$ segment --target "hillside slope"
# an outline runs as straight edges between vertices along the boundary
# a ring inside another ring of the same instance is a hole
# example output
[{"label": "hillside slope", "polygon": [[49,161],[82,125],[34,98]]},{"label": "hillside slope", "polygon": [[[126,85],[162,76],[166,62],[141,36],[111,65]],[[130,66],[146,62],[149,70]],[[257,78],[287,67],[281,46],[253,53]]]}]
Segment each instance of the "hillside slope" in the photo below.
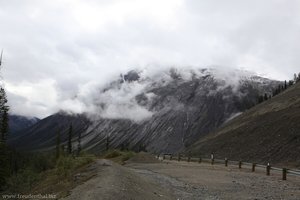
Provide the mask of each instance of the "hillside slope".
[{"label": "hillside slope", "polygon": [[8,135],[8,141],[10,145],[18,149],[23,150],[40,150],[50,148],[55,146],[58,134],[60,134],[60,139],[63,141],[62,144],[66,145],[70,125],[72,124],[73,128],[73,140],[77,147],[77,142],[78,134],[85,131],[89,125],[89,120],[82,115],[70,115],[64,112],[60,112],[41,120],[32,126],[26,129],[20,131],[13,135]]},{"label": "hillside slope", "polygon": [[227,157],[227,158],[235,160],[240,160],[264,163],[270,162],[272,164],[283,165],[300,166],[300,82],[275,97],[256,106],[250,109],[234,119],[207,137],[201,139],[191,146],[189,149],[195,155],[203,154],[207,156],[212,152],[214,152],[216,157],[223,158]]},{"label": "hillside slope", "polygon": [[41,120],[35,117],[28,117],[17,115],[9,115],[9,130],[12,135],[18,131],[23,130],[27,128],[28,128],[33,125],[39,121]]}]

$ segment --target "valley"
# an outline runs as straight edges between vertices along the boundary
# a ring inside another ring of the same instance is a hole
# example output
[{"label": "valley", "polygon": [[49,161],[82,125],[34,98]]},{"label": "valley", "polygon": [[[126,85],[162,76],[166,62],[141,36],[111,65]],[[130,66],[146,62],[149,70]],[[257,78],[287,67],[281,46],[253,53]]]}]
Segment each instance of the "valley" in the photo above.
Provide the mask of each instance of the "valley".
[{"label": "valley", "polygon": [[57,200],[286,200],[300,200],[300,0],[248,0],[208,1],[186,0],[64,0],[38,1],[0,0],[0,195],[0,199]]},{"label": "valley", "polygon": [[[26,166],[35,165],[40,172],[28,175],[18,168],[23,166],[16,159],[23,156],[12,151],[11,167],[25,179],[39,177],[39,173],[46,175],[46,180],[61,180],[61,187],[50,186],[48,181],[38,179],[32,191],[50,192],[65,200],[84,199],[220,199],[298,199],[300,193],[299,176],[289,176],[287,181],[281,181],[281,173],[272,172],[271,176],[265,176],[265,170],[259,169],[254,173],[248,167],[213,165],[206,163],[191,163],[155,159],[153,155],[161,154],[186,155],[207,158],[213,153],[216,158],[263,164],[269,163],[273,166],[299,169],[300,163],[299,151],[300,145],[299,134],[300,82],[284,87],[284,83],[252,75],[247,72],[234,71],[237,81],[229,83],[229,76],[219,77],[214,70],[203,69],[196,72],[179,72],[172,69],[164,75],[155,79],[133,71],[112,82],[99,90],[94,100],[92,113],[73,113],[67,110],[56,113],[41,120],[28,121],[21,117],[21,124],[25,126],[22,130],[8,136],[8,145],[17,151],[41,156],[28,162],[24,153]],[[111,99],[111,95],[123,97],[120,104]],[[263,101],[259,102],[260,96],[265,96]],[[46,186],[44,191],[38,183]],[[22,184],[22,180],[14,184]],[[280,92],[274,93],[280,87]],[[139,114],[141,118],[134,116]],[[47,158],[51,158],[51,163]]]}]

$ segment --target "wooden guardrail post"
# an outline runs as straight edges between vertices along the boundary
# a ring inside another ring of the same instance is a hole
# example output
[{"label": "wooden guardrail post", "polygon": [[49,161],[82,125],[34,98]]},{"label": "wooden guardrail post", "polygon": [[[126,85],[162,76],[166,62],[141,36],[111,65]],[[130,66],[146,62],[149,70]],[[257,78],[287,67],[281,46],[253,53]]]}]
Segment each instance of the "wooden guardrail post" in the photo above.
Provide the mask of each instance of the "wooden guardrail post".
[{"label": "wooden guardrail post", "polygon": [[[176,160],[176,152],[173,156],[173,154],[171,154],[158,153],[156,157],[161,162],[166,159],[175,160]],[[298,170],[289,170],[286,168],[282,168],[282,180],[287,180],[287,174],[289,173],[297,175],[300,175]],[[280,171],[280,168],[272,167],[271,167],[270,163],[267,163],[266,168],[266,175],[269,176],[270,176],[270,174],[271,170]],[[255,171],[256,166],[265,168],[264,167],[263,165],[259,165],[256,163],[252,163],[252,172],[256,172]],[[187,162],[196,161],[196,158],[192,158],[190,153],[187,158]],[[228,158],[225,157],[224,161],[225,167],[228,167],[228,162],[229,162]],[[211,165],[214,165],[214,154],[211,154]],[[178,153],[178,159],[177,157],[178,162],[180,162],[182,158],[182,154]],[[241,160],[240,161],[239,159],[238,164],[239,169],[242,169],[242,164],[243,164]],[[201,156],[199,156],[198,164],[199,163],[201,163],[203,161]],[[205,158],[204,162],[209,162],[209,159]],[[221,162],[223,162],[217,159],[217,164]],[[245,163],[244,163],[246,167],[247,165],[248,167],[249,163]],[[166,158],[166,154],[168,156],[170,156],[170,158]],[[235,162],[236,164],[236,161],[232,161],[230,162]],[[156,154],[152,154],[153,156]],[[184,159],[185,161],[185,156]]]},{"label": "wooden guardrail post", "polygon": [[266,175],[269,176],[270,174],[271,167],[269,163],[268,163],[266,167]]},{"label": "wooden guardrail post", "polygon": [[190,150],[188,154],[188,158],[187,162],[190,162],[191,160],[191,152]]},{"label": "wooden guardrail post", "polygon": [[200,157],[198,162],[201,163],[202,162],[202,158]]},{"label": "wooden guardrail post", "polygon": [[252,163],[252,172],[255,172],[256,163]]},{"label": "wooden guardrail post", "polygon": [[282,180],[286,180],[287,178],[287,169],[285,168],[283,168],[282,173]]}]

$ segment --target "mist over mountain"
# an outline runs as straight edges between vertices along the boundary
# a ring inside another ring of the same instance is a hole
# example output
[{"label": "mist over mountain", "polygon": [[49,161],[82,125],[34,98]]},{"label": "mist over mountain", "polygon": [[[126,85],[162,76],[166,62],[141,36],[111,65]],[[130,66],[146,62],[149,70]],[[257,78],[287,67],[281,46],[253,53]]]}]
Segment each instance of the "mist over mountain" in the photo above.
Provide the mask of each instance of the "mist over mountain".
[{"label": "mist over mountain", "polygon": [[265,93],[270,94],[279,82],[261,77],[247,71],[236,70],[198,69],[182,69],[170,68],[172,69],[152,72],[146,71],[131,71],[125,74],[101,87],[91,88],[79,94],[70,101],[70,105],[64,111],[51,116],[41,121],[17,137],[10,138],[10,143],[20,149],[29,150],[48,149],[54,147],[57,131],[61,132],[65,142],[69,125],[74,123],[74,146],[76,142],[76,136],[81,132],[82,140],[82,145],[84,149],[98,152],[105,149],[106,139],[109,138],[109,145],[113,148],[127,147],[131,149],[137,149],[142,146],[152,152],[178,152],[190,145],[196,140],[204,136],[251,107],[257,104],[258,96]]},{"label": "mist over mountain", "polygon": [[9,115],[9,131],[12,135],[13,134],[21,130],[23,130],[33,125],[39,121],[40,121],[40,119],[35,117],[29,117],[17,115]]},{"label": "mist over mountain", "polygon": [[[209,68],[201,69],[190,67],[184,68],[173,68],[157,70],[151,70],[147,69],[141,70],[132,70],[125,74],[120,74],[120,77],[115,77],[115,81],[108,81],[107,83],[99,85],[90,85],[82,88],[74,98],[68,100],[68,105],[62,103],[60,110],[68,111],[72,113],[80,114],[85,113],[93,118],[99,117],[113,119],[129,119],[137,122],[150,117],[157,111],[156,107],[152,105],[162,94],[154,93],[160,88],[170,88],[183,85],[188,83],[193,84],[193,83],[202,84],[200,87],[204,84],[208,84],[210,88],[206,88],[210,92],[206,94],[210,96],[221,90],[231,90],[238,97],[242,98],[245,94],[244,88],[246,88],[248,84],[252,84],[253,88],[257,89],[261,87],[265,89],[268,94],[272,92],[272,88],[268,88],[270,83],[272,83],[269,79],[263,78],[251,72],[227,68],[223,69]],[[170,102],[164,102],[165,107],[175,103],[173,98],[169,98]],[[258,91],[253,95],[263,94],[264,91]],[[184,96],[185,92],[183,91],[177,95]],[[175,98],[178,103],[178,98]]]}]

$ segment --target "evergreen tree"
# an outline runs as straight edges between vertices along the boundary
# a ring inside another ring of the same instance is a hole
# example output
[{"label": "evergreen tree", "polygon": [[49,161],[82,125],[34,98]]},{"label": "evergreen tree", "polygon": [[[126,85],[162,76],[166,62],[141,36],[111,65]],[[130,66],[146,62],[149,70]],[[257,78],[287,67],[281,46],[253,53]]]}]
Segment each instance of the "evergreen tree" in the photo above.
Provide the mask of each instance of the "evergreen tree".
[{"label": "evergreen tree", "polygon": [[79,132],[78,137],[78,142],[77,151],[77,155],[78,157],[81,151],[81,132]]},{"label": "evergreen tree", "polygon": [[261,94],[258,98],[258,103],[262,103],[264,100],[264,98]]},{"label": "evergreen tree", "polygon": [[284,89],[287,89],[287,81],[285,79],[284,85]]},{"label": "evergreen tree", "polygon": [[0,128],[1,136],[0,140],[1,142],[6,143],[7,136],[8,132],[8,116],[9,106],[6,105],[7,103],[6,93],[4,89],[4,88],[1,87],[0,90]]},{"label": "evergreen tree", "polygon": [[281,85],[278,85],[278,94],[281,93],[282,89]]},{"label": "evergreen tree", "polygon": [[0,142],[0,193],[4,188],[4,187],[6,184],[6,180],[9,174],[9,165],[8,150],[6,145],[2,142]]},{"label": "evergreen tree", "polygon": [[56,158],[58,159],[60,156],[61,145],[60,132],[57,133],[56,144]]},{"label": "evergreen tree", "polygon": [[[8,131],[8,114],[9,108],[7,105],[7,100],[6,93],[4,88],[0,86],[0,192],[6,184],[6,179],[10,172],[9,167],[9,152],[7,147],[6,142]],[[2,50],[0,57],[0,68],[2,64],[2,56],[3,52]]]},{"label": "evergreen tree", "polygon": [[72,134],[73,130],[72,123],[69,128],[68,137],[68,154],[71,154],[72,152],[72,136],[73,132]]},{"label": "evergreen tree", "polygon": [[109,136],[107,134],[106,141],[106,152],[109,148]]},{"label": "evergreen tree", "polygon": [[268,96],[265,92],[263,99],[264,97],[264,101],[268,100]]}]

